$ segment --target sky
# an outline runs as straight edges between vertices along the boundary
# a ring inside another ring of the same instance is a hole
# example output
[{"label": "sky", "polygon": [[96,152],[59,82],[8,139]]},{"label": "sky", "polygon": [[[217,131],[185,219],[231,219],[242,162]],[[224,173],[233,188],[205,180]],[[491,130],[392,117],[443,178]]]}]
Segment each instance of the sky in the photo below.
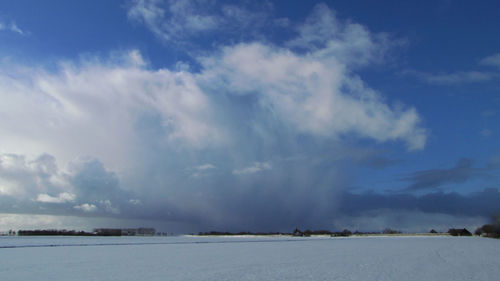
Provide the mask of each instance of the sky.
[{"label": "sky", "polygon": [[206,231],[292,231],[295,227],[312,229],[378,231],[388,227],[410,232],[481,226],[500,212],[500,45],[498,11],[500,4],[493,1],[281,1],[143,0],[105,1],[20,0],[0,2],[0,229],[131,227],[147,226],[174,233]]}]

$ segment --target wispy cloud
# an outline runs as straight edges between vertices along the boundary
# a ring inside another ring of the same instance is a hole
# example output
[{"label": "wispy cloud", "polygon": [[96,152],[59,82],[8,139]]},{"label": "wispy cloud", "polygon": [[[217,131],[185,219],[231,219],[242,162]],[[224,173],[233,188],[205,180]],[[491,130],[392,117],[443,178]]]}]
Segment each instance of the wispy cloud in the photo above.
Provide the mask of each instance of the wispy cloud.
[{"label": "wispy cloud", "polygon": [[269,170],[273,168],[269,162],[255,162],[255,163],[249,166],[239,169],[233,170],[233,174],[238,175],[245,175],[257,173],[265,170]]},{"label": "wispy cloud", "polygon": [[64,192],[55,197],[47,194],[39,194],[36,199],[36,201],[44,203],[62,203],[71,202],[75,201],[76,197],[75,195],[67,192]]},{"label": "wispy cloud", "polygon": [[420,79],[430,83],[437,84],[450,84],[473,83],[478,83],[490,81],[500,77],[500,73],[495,72],[483,71],[470,71],[462,72],[440,73],[429,73],[414,71],[406,71],[403,73],[407,74],[412,75]]},{"label": "wispy cloud", "polygon": [[139,0],[133,1],[128,12],[129,18],[143,23],[156,35],[160,38],[166,41],[177,40],[185,36],[214,29],[219,26],[218,18],[213,16],[204,10],[205,4],[195,0],[168,1],[150,0]]},{"label": "wispy cloud", "polygon": [[404,42],[396,40],[391,40],[388,34],[382,33],[372,33],[364,26],[354,22],[346,21],[342,21],[337,18],[335,12],[325,4],[318,4],[314,8],[310,16],[308,16],[304,24],[298,26],[297,29],[298,36],[286,42],[287,47],[295,49],[315,52],[315,55],[321,57],[329,57],[334,56],[343,63],[348,64],[352,67],[365,65],[370,63],[383,61],[386,56],[388,50],[394,45],[398,45]]},{"label": "wispy cloud", "polygon": [[195,178],[199,178],[204,177],[210,174],[210,170],[216,169],[217,168],[215,165],[208,163],[201,165],[191,168],[188,169],[189,172],[191,172],[191,177]]},{"label": "wispy cloud", "polygon": [[0,31],[9,31],[20,34],[20,35],[24,35],[25,33],[21,28],[17,26],[17,24],[13,22],[7,23],[0,22]]},{"label": "wispy cloud", "polygon": [[[436,84],[452,84],[475,83],[482,83],[496,80],[500,78],[500,72],[496,71],[486,70],[473,70],[461,71],[443,72],[431,73],[412,70],[408,70],[403,72],[405,74],[414,76],[429,83]],[[479,62],[479,66],[493,66],[500,67],[500,54],[497,54],[483,58]]]},{"label": "wispy cloud", "polygon": [[483,58],[480,62],[481,65],[491,66],[500,67],[500,53],[499,53]]},{"label": "wispy cloud", "polygon": [[215,169],[216,167],[215,165],[208,163],[206,164],[204,164],[196,167],[195,169],[201,171],[212,169]]},{"label": "wispy cloud", "polygon": [[[236,5],[214,1],[192,0],[134,0],[129,3],[128,16],[130,20],[144,24],[150,30],[160,39],[168,44],[185,45],[192,45],[199,38],[225,41],[230,34],[232,42],[237,38],[257,38],[265,34],[261,31],[267,28],[267,32],[274,28],[279,28],[287,25],[287,18],[282,18],[276,21],[270,16],[274,6],[268,1],[256,3],[247,2]],[[218,36],[207,37],[214,34]]]}]

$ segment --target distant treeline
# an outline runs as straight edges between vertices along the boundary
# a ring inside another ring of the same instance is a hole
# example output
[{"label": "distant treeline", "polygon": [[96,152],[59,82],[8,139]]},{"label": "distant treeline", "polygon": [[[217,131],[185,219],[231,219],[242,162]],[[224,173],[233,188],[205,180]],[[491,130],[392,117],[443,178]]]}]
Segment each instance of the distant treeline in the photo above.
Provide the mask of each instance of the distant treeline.
[{"label": "distant treeline", "polygon": [[285,235],[288,233],[274,232],[227,232],[215,231],[211,231],[209,232],[199,232],[198,235],[203,236],[228,236],[247,235]]},{"label": "distant treeline", "polygon": [[83,231],[67,230],[57,230],[54,229],[50,230],[20,230],[16,233],[20,236],[53,236],[57,235],[72,236],[97,236],[97,234]]},{"label": "distant treeline", "polygon": [[[55,229],[41,230],[20,230],[17,232],[19,236],[54,236],[58,235],[63,236],[153,236],[157,233],[154,228],[128,228],[124,229],[112,228],[98,228],[90,232],[70,230],[59,230]],[[167,235],[164,233],[160,233],[158,234]]]},{"label": "distant treeline", "polygon": [[500,223],[496,222],[498,223],[492,224],[486,224],[479,228],[475,230],[475,234],[477,235],[494,238],[500,238]]},{"label": "distant treeline", "polygon": [[362,232],[358,231],[352,232],[348,229],[338,232],[326,230],[308,230],[303,231],[296,229],[292,232],[225,232],[217,231],[203,232],[199,232],[198,235],[203,236],[226,236],[249,235],[288,235],[295,236],[308,237],[312,235],[326,235],[343,237],[353,235],[359,235],[382,234],[397,234],[402,232],[394,230],[388,228],[381,232]]},{"label": "distant treeline", "polygon": [[[314,235],[329,235],[333,237],[345,237],[353,235],[379,235],[384,234],[395,235],[400,234],[403,232],[391,228],[387,228],[380,232],[363,232],[357,231],[351,232],[350,230],[346,229],[340,232],[336,232],[327,230],[309,230],[302,231],[296,228],[293,232],[223,232],[219,231],[201,232],[197,235],[204,236],[226,236],[249,235],[286,235],[302,237],[308,237]],[[500,238],[500,224],[487,224],[475,230],[474,234],[478,236],[497,238]],[[432,229],[428,232],[431,234],[445,234],[453,236],[472,236],[471,232],[464,228],[460,229],[456,228],[451,228],[445,233],[440,233]]]},{"label": "distant treeline", "polygon": [[199,232],[198,235],[203,236],[220,236],[222,235],[227,236],[250,235],[288,235],[301,236],[320,235],[324,235],[341,234],[341,232],[333,232],[326,230],[313,230],[315,231],[309,230],[301,231],[297,229],[293,232],[229,232],[215,231],[203,232]]}]

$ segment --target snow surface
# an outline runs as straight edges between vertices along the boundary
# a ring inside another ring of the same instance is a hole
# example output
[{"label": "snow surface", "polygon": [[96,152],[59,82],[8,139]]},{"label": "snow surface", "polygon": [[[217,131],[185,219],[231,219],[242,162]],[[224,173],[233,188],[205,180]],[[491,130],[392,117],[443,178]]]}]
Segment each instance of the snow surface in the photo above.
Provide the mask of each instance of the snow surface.
[{"label": "snow surface", "polygon": [[360,237],[338,238],[248,237],[183,237],[0,237],[0,279],[4,281],[15,280],[206,280],[412,280],[500,280],[500,240],[472,237]]}]

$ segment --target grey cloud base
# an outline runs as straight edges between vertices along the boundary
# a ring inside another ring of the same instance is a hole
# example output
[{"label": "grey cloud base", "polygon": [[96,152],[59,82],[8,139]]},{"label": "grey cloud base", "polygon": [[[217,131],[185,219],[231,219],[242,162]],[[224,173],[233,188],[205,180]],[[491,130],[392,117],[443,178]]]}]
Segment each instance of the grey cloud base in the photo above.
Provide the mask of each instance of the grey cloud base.
[{"label": "grey cloud base", "polygon": [[[324,159],[318,158],[305,162],[301,158],[276,161],[271,168],[245,174],[235,174],[221,166],[212,165],[207,173],[197,177],[186,174],[172,187],[164,190],[154,189],[148,194],[143,189],[126,191],[114,173],[106,170],[99,161],[89,159],[72,164],[71,172],[66,174],[54,165],[54,159],[45,155],[31,162],[24,162],[10,154],[11,165],[6,168],[7,156],[3,155],[0,167],[2,178],[9,178],[11,183],[15,182],[15,176],[21,174],[28,192],[25,197],[4,195],[0,196],[0,213],[36,214],[122,219],[131,221],[144,220],[159,225],[163,223],[186,224],[193,231],[221,230],[228,231],[288,231],[295,227],[322,229],[330,229],[355,225],[360,230],[378,230],[388,227],[425,231],[426,225],[422,223],[422,217],[437,216],[441,225],[445,225],[447,219],[457,224],[460,217],[472,225],[474,217],[479,224],[499,212],[500,194],[497,189],[488,189],[467,195],[437,192],[419,196],[408,194],[385,194],[371,193],[355,194],[344,189],[349,180],[345,170],[332,166]],[[35,185],[44,178],[49,179],[55,176],[60,176],[59,183],[69,185],[61,190],[54,186],[50,189],[44,189],[46,185]],[[378,224],[368,222],[367,217],[387,217]],[[388,213],[389,209],[393,213],[405,212],[405,220],[398,219]],[[12,166],[12,161],[17,159],[18,167]],[[74,196],[61,196],[63,191]],[[32,186],[28,185],[27,178],[31,178]],[[42,191],[48,197],[40,197]]]}]

